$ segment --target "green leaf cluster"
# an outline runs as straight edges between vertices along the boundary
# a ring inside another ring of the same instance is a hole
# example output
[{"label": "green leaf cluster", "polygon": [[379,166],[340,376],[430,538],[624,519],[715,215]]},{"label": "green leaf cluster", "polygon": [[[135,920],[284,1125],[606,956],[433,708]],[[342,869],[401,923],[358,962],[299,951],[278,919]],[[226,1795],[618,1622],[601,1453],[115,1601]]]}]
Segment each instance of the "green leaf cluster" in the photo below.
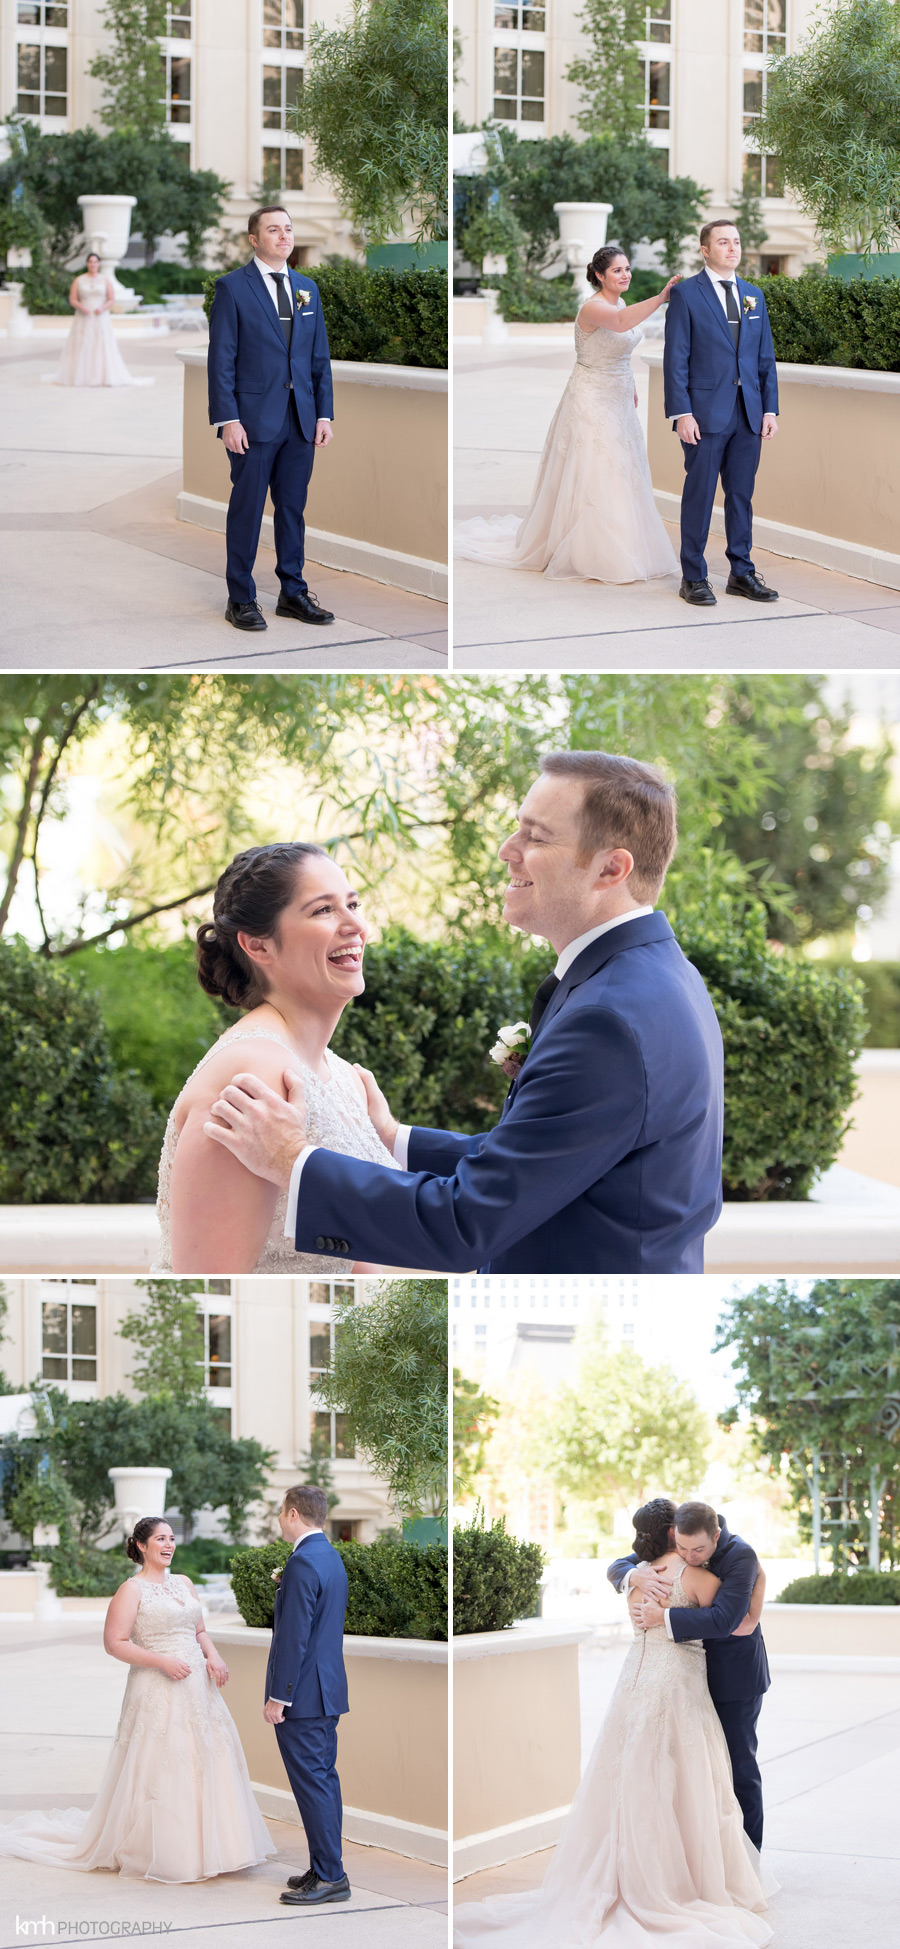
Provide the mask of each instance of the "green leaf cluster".
[{"label": "green leaf cluster", "polygon": [[900,1572],[876,1572],[860,1569],[851,1574],[834,1572],[827,1576],[811,1576],[795,1579],[786,1585],[776,1601],[780,1603],[838,1605],[865,1605],[900,1606]]},{"label": "green leaf cluster", "polygon": [[115,129],[151,132],[165,125],[164,77],[160,39],[166,33],[167,19],[166,0],[105,0],[100,17],[109,50],[96,54],[88,64],[88,73],[106,85],[100,112],[102,122]]},{"label": "green leaf cluster", "polygon": [[771,320],[777,359],[790,363],[828,365],[871,370],[900,371],[900,278],[883,276],[846,279],[824,275],[814,267],[795,279],[783,275],[762,277],[759,281]]},{"label": "green leaf cluster", "polygon": [[505,1517],[486,1527],[483,1510],[476,1511],[467,1526],[455,1525],[453,1532],[453,1636],[506,1629],[518,1620],[536,1615],[545,1556],[539,1544],[522,1541],[507,1533]]},{"label": "green leaf cluster", "polygon": [[462,1498],[471,1491],[483,1466],[491,1429],[500,1412],[500,1402],[484,1393],[476,1382],[468,1378],[458,1369],[453,1370],[453,1469],[455,1497]]},{"label": "green leaf cluster", "polygon": [[[368,267],[351,259],[334,258],[311,268],[311,276],[318,289],[326,322],[331,359],[428,367],[446,369],[448,361],[448,279],[440,269],[396,269],[386,266]],[[218,275],[209,275],[204,282],[206,313],[210,314]]]},{"label": "green leaf cluster", "polygon": [[347,1416],[349,1438],[364,1453],[374,1471],[388,1483],[393,1503],[404,1513],[440,1512],[446,1504],[448,1439],[447,1408],[447,1280],[412,1278],[380,1282],[374,1297],[362,1305],[344,1301],[335,1307],[335,1352],[330,1370],[317,1381],[316,1401]]},{"label": "green leaf cluster", "polygon": [[220,220],[230,185],[211,170],[191,170],[189,145],[176,141],[165,127],[148,133],[137,127],[118,127],[105,135],[93,127],[44,134],[34,121],[21,124],[28,148],[16,166],[25,193],[39,211],[38,233],[45,231],[44,260],[49,267],[66,263],[84,226],[77,198],[82,194],[133,194],[138,199],[132,214],[132,232],[142,235],[149,264],[161,236],[185,234],[189,261],[196,264],[201,257],[205,236]]},{"label": "green leaf cluster", "polygon": [[140,1393],[150,1396],[171,1398],[186,1403],[198,1401],[204,1393],[203,1333],[196,1302],[191,1296],[201,1289],[201,1282],[159,1278],[137,1281],[137,1287],[148,1295],[138,1310],[125,1316],[118,1329],[121,1337],[133,1343],[136,1351],[131,1373],[132,1383]]},{"label": "green leaf cluster", "polygon": [[643,129],[644,79],[643,61],[637,44],[646,37],[647,0],[586,0],[582,11],[575,16],[582,24],[582,35],[589,48],[565,69],[565,79],[581,88],[581,105],[575,119],[578,127],[590,136],[606,131],[620,139],[635,135]]},{"label": "green leaf cluster", "polygon": [[900,1048],[900,962],[881,962],[855,963],[834,957],[818,960],[817,967],[826,973],[845,972],[858,982],[863,994],[866,1017],[865,1046],[874,1049]]},{"label": "green leaf cluster", "polygon": [[[388,1638],[396,1637],[441,1640],[447,1639],[448,1591],[448,1551],[445,1545],[429,1544],[425,1549],[386,1535],[370,1545],[339,1542],[336,1546],[347,1572],[349,1589],[345,1629],[348,1634]],[[243,1621],[258,1628],[272,1628],[276,1590],[271,1572],[283,1569],[291,1553],[291,1544],[281,1541],[235,1553],[232,1564],[232,1587]]]}]

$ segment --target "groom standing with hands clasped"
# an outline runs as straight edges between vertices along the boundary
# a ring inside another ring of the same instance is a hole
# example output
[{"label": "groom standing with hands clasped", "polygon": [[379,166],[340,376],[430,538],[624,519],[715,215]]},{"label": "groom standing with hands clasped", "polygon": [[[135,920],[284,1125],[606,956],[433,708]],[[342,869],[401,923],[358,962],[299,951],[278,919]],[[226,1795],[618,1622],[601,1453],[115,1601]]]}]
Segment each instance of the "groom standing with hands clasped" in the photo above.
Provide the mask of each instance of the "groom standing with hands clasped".
[{"label": "groom standing with hands clasped", "polygon": [[267,629],[252,575],[267,493],[273,500],[277,574],[281,589],[275,614],[312,624],[329,624],[335,619],[309,591],[304,576],[304,511],[316,448],[327,446],[332,438],[333,393],[327,333],[316,285],[287,268],[294,245],[291,217],[280,205],[257,209],[247,221],[254,256],[248,264],[218,280],[210,316],[208,365],[209,415],[229,455],[232,485],[226,523],[228,601],[225,618],[236,628],[253,632]]}]

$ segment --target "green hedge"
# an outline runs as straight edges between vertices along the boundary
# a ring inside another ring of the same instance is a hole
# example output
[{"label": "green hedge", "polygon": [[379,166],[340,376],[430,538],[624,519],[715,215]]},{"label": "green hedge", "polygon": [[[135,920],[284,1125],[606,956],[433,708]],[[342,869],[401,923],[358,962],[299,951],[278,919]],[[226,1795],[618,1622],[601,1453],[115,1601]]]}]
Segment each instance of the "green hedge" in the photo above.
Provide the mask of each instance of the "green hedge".
[{"label": "green hedge", "polygon": [[229,1023],[239,1019],[238,1010],[227,1010],[202,990],[197,979],[197,958],[194,940],[188,938],[165,947],[138,944],[132,939],[119,949],[89,948],[68,962],[74,981],[98,998],[114,1062],[119,1069],[136,1071],[159,1111],[166,1115],[196,1064]]},{"label": "green hedge", "polygon": [[844,970],[860,983],[864,996],[867,1021],[864,1044],[871,1049],[884,1049],[900,1047],[900,963],[882,962],[855,963],[835,958],[829,958],[816,962],[817,969],[832,973]]},{"label": "green hedge", "polygon": [[[580,303],[584,301],[575,289],[572,276],[567,273],[547,280],[533,273],[515,270],[503,278],[488,278],[483,282],[489,288],[496,288],[500,294],[500,311],[508,322],[553,322],[574,321]],[[626,304],[636,304],[658,294],[666,280],[662,273],[637,270],[633,272],[631,284],[626,295]]]},{"label": "green hedge", "polygon": [[146,305],[159,303],[167,293],[199,293],[205,290],[209,273],[203,266],[189,266],[161,261],[151,265],[138,268],[119,265],[120,282],[140,295]]},{"label": "green hedge", "polygon": [[58,1596],[89,1597],[111,1597],[133,1572],[133,1566],[122,1549],[101,1550],[64,1537],[58,1547],[35,1551],[34,1555],[50,1562],[50,1583]]},{"label": "green hedge", "polygon": [[[349,259],[336,259],[309,268],[309,276],[318,288],[325,317],[332,359],[447,369],[448,360],[448,277],[442,270],[371,268]],[[205,278],[205,309],[209,316],[218,276]]]},{"label": "green hedge", "polygon": [[764,276],[757,281],[764,294],[771,322],[777,359],[787,362],[864,368],[900,372],[900,279],[880,277],[871,279],[861,277],[846,281],[810,269],[800,277]]},{"label": "green hedge", "polygon": [[777,1601],[783,1603],[837,1605],[900,1605],[900,1571],[886,1572],[860,1570],[852,1574],[839,1573],[795,1579],[784,1588]]},{"label": "green hedge", "polygon": [[483,1511],[477,1512],[468,1525],[453,1528],[453,1636],[506,1629],[517,1620],[536,1614],[545,1557],[539,1545],[510,1537],[503,1517],[486,1529]]},{"label": "green hedge", "polygon": [[[405,1637],[444,1641],[448,1634],[448,1554],[446,1546],[433,1543],[422,1549],[388,1535],[367,1546],[352,1542],[336,1544],[347,1571],[349,1592],[345,1629],[348,1634],[381,1637]],[[247,1625],[272,1628],[276,1588],[271,1572],[283,1568],[291,1553],[291,1545],[281,1541],[264,1546],[235,1552],[232,1565],[232,1584],[238,1608]]]}]

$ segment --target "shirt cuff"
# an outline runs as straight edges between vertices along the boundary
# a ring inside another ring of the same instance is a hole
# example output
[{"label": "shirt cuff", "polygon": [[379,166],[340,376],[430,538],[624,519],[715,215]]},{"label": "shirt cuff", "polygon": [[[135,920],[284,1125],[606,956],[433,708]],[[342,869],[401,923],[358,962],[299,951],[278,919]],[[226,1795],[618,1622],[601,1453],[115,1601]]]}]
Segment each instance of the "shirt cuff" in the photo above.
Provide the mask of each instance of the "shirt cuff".
[{"label": "shirt cuff", "polygon": [[670,1641],[674,1642],[673,1634],[670,1615],[670,1609],[666,1608],[664,1612],[664,1625],[666,1633]]},{"label": "shirt cuff", "polygon": [[621,1595],[628,1596],[632,1574],[632,1570],[629,1569],[624,1576],[620,1591]]},{"label": "shirt cuff", "polygon": [[394,1140],[392,1154],[402,1171],[408,1171],[408,1149],[412,1126],[399,1124]]},{"label": "shirt cuff", "polygon": [[288,1710],[292,1702],[275,1698],[270,1695],[266,1702],[267,1703],[278,1703]]},{"label": "shirt cuff", "polygon": [[[284,1236],[295,1245],[296,1239],[297,1209],[301,1175],[305,1163],[311,1152],[320,1146],[307,1144],[300,1152],[292,1168],[289,1185],[284,1227]],[[286,1703],[282,1701],[275,1702]]]}]

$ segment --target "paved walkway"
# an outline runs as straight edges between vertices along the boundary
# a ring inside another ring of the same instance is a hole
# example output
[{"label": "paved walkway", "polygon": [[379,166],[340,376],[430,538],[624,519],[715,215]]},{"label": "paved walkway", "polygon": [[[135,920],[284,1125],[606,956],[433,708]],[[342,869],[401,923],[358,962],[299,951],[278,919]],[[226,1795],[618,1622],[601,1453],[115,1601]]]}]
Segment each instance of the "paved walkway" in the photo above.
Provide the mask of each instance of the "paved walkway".
[{"label": "paved walkway", "polygon": [[59,358],[60,337],[0,341],[0,668],[226,668],[310,670],[402,668],[443,671],[448,656],[445,606],[350,574],[310,564],[310,585],[337,617],[334,626],[305,626],[273,615],[278,594],[274,550],[260,548],[255,574],[269,634],[246,637],[225,623],[225,537],[176,520],[175,504],[181,481],[183,367],[175,354],[179,346],[197,348],[198,334],[122,341],[123,355],[136,377],[153,377],[154,386],[131,389],[69,389],[45,383]]},{"label": "paved walkway", "polygon": [[[181,1946],[264,1945],[264,1949],[296,1949],[298,1928],[308,1949],[446,1949],[446,1871],[375,1849],[345,1843],[344,1859],[353,1892],[351,1901],[314,1916],[280,1908],[278,1897],[289,1874],[305,1869],[308,1857],[301,1828],[272,1820],[267,1823],[278,1857],[252,1870],[182,1887],[133,1880],[102,1871],[86,1874],[9,1859],[0,1859],[0,1949],[9,1949],[27,1933],[40,1939],[109,1940],[112,1924],[155,1929]],[[66,1617],[41,1623],[0,1621],[0,1695],[4,1699],[0,1727],[0,1821],[24,1810],[91,1804],[105,1765],[125,1683],[126,1670],[102,1652],[102,1620]],[[37,1930],[23,1931],[22,1921],[38,1922]],[[42,1916],[57,1927],[40,1929]]]},{"label": "paved walkway", "polygon": [[[776,1671],[760,1717],[760,1754],[766,1810],[766,1858],[781,1887],[770,1908],[776,1949],[880,1949],[895,1939],[900,1890],[900,1832],[896,1807],[900,1733],[900,1676]],[[581,1653],[583,1757],[588,1756],[623,1661],[624,1651],[587,1649]],[[456,1900],[477,1900],[489,1894],[531,1888],[542,1880],[550,1855],[546,1852],[470,1877],[456,1885]]]},{"label": "paved walkway", "polygon": [[[454,566],[454,665],[458,668],[732,669],[796,669],[896,667],[900,654],[900,592],[756,549],[755,565],[781,599],[769,609],[722,594],[716,608],[691,612],[677,597],[678,577],[626,587],[549,581],[545,577],[457,560]],[[494,513],[525,514],[544,438],[573,362],[568,333],[549,342],[521,339],[497,346],[457,343],[454,348],[455,518]],[[713,587],[723,591],[728,569],[723,538],[712,537],[707,551]],[[634,367],[645,428],[648,383],[646,366],[637,356]],[[666,524],[677,554],[677,528]]]}]

